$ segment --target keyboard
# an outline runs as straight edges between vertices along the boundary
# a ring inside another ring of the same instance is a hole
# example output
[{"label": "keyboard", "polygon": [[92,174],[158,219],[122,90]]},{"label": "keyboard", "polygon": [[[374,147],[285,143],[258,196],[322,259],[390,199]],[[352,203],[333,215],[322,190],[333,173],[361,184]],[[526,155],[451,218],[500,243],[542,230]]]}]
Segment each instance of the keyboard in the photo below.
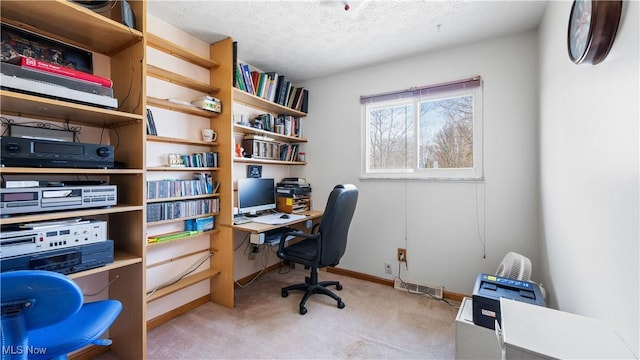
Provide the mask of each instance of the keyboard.
[{"label": "keyboard", "polygon": [[[285,233],[291,232],[292,230],[288,228],[281,228],[279,229],[273,230],[265,233],[265,239],[264,243],[269,246],[278,246],[280,242],[281,236]],[[297,236],[289,235],[285,240],[286,243],[290,240],[295,238]]]},{"label": "keyboard", "polygon": [[233,221],[234,224],[237,225],[248,223],[253,221],[253,219],[245,216],[234,216]]}]

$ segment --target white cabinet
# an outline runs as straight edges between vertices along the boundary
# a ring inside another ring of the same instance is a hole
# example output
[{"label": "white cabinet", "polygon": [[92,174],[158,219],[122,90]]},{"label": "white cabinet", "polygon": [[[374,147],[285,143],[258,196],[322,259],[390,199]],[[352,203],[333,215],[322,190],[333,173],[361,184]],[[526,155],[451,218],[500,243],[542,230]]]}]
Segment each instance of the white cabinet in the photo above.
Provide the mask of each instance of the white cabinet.
[{"label": "white cabinet", "polygon": [[456,359],[501,359],[501,351],[498,340],[494,331],[484,327],[473,324],[473,302],[471,298],[465,297],[461,303],[456,319],[455,328],[456,335],[455,344],[455,355]]},{"label": "white cabinet", "polygon": [[617,333],[601,321],[590,318],[522,302],[500,298],[502,321],[501,346],[504,350],[504,359],[635,359],[634,355]]}]

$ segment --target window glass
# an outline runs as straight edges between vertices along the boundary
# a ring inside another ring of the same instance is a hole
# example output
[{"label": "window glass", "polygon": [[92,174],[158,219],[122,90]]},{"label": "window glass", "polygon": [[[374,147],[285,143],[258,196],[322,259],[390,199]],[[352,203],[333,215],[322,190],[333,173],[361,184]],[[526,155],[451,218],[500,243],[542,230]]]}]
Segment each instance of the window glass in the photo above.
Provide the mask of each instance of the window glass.
[{"label": "window glass", "polygon": [[427,95],[421,95],[419,91],[407,96],[392,98],[388,96],[369,99],[362,102],[363,112],[363,164],[362,179],[412,179],[440,179],[473,180],[482,179],[482,86],[475,87],[433,92]]}]

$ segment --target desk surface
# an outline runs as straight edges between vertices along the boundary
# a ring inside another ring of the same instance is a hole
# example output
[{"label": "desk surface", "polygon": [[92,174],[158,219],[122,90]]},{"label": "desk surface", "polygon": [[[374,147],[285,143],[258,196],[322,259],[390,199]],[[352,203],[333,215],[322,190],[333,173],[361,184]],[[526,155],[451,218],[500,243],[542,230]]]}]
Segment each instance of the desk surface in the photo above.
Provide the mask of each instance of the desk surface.
[{"label": "desk surface", "polygon": [[275,229],[289,226],[302,223],[304,222],[322,217],[323,213],[322,211],[316,211],[311,210],[299,214],[306,215],[306,217],[298,220],[294,220],[290,222],[275,225],[252,222],[242,224],[234,225],[230,226],[235,230],[237,230],[252,233],[260,233],[269,231]]},{"label": "desk surface", "polygon": [[561,311],[504,298],[500,299],[503,339],[505,344],[527,352],[528,354],[535,353],[540,358],[567,359],[635,359],[634,355],[615,331],[610,328],[602,321]]}]

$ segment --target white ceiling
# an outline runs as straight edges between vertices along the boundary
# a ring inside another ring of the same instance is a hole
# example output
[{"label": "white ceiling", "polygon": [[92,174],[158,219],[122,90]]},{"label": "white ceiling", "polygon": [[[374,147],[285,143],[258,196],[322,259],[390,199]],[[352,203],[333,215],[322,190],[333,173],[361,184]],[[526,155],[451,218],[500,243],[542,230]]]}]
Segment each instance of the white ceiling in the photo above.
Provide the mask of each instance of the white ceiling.
[{"label": "white ceiling", "polygon": [[[297,82],[347,71],[352,69],[491,38],[504,36],[537,28],[546,8],[546,1],[513,0],[509,1],[439,1],[405,0],[338,1],[334,0],[252,1],[241,0],[233,1],[167,1],[151,0],[147,6],[150,14],[209,43],[231,36],[238,44],[238,58],[264,71],[276,71]],[[351,8],[345,12],[345,3]]]}]

